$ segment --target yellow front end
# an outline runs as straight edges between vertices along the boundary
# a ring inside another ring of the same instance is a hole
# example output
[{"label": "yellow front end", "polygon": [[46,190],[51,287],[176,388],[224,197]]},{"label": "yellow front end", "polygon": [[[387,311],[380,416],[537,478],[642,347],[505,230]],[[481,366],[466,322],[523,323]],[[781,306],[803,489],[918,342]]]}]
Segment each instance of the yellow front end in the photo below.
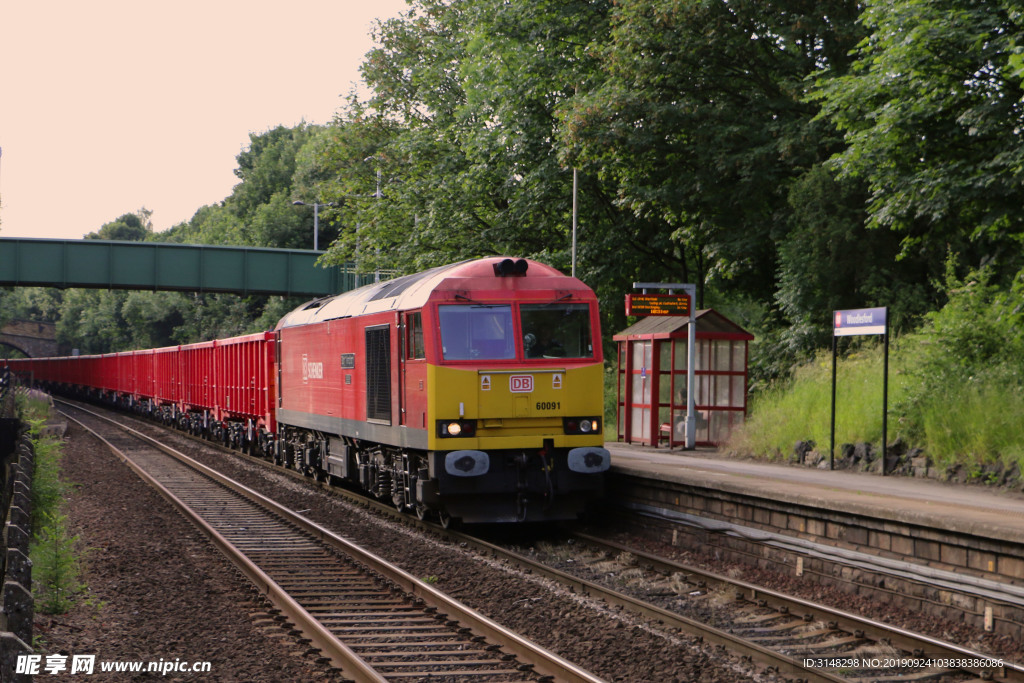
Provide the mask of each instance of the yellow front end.
[{"label": "yellow front end", "polygon": [[[520,449],[538,449],[544,446],[567,449],[603,445],[603,378],[601,365],[597,363],[575,367],[539,367],[511,370],[502,369],[450,367],[431,365],[428,370],[428,444],[430,451],[462,449],[489,451]],[[477,422],[474,435],[455,438],[439,434],[437,422],[472,420]],[[576,433],[566,434],[566,420]]]}]

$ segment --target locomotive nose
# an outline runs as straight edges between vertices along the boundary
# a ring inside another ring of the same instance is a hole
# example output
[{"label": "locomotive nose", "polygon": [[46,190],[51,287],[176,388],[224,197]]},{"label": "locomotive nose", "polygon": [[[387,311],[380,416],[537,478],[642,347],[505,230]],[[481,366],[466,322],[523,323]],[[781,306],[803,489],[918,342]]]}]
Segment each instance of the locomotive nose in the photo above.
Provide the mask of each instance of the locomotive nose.
[{"label": "locomotive nose", "polygon": [[598,473],[607,471],[610,467],[610,453],[606,449],[598,447],[582,447],[570,450],[568,454],[568,466],[571,471],[581,473]]}]

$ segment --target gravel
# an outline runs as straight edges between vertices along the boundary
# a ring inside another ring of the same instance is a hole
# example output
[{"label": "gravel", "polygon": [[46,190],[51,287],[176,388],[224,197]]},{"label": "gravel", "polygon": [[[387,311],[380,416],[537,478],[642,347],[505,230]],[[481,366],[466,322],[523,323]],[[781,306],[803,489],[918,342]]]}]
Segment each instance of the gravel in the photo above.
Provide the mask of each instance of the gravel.
[{"label": "gravel", "polygon": [[[93,438],[71,425],[64,466],[65,476],[76,485],[65,509],[86,559],[84,581],[89,587],[87,599],[65,616],[36,616],[39,654],[98,654],[97,660],[210,661],[212,674],[129,675],[104,673],[98,680],[145,680],[296,681],[337,680],[339,674],[300,654],[300,647],[277,627],[263,627],[264,616],[246,581],[181,517]],[[712,646],[573,594],[548,581],[475,554],[459,546],[428,537],[282,475],[173,435],[179,449],[278,501],[393,562],[509,628],[610,681],[650,682],[778,680],[776,676]]]}]

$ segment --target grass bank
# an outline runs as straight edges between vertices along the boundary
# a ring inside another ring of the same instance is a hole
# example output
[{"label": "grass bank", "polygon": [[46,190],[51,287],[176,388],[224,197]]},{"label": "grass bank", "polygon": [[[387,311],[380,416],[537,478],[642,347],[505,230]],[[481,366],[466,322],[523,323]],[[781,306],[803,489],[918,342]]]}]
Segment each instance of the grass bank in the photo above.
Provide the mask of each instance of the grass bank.
[{"label": "grass bank", "polygon": [[68,611],[85,588],[81,581],[81,566],[76,550],[78,536],[72,536],[68,528],[67,518],[62,509],[68,486],[60,477],[60,465],[63,454],[63,441],[57,436],[47,433],[44,426],[50,417],[50,405],[48,400],[21,392],[18,398],[18,411],[22,420],[28,424],[35,451],[35,463],[32,485],[32,536],[29,553],[33,566],[33,593],[37,611],[46,614],[61,614]]}]

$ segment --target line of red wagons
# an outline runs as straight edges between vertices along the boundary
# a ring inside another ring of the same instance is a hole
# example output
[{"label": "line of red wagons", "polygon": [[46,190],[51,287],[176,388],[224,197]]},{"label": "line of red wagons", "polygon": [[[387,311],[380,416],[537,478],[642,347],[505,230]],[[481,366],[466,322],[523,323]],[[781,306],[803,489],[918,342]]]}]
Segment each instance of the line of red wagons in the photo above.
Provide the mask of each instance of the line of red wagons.
[{"label": "line of red wagons", "polygon": [[19,373],[29,372],[34,381],[86,387],[117,397],[124,407],[156,414],[171,423],[198,433],[219,430],[211,435],[237,447],[249,444],[257,433],[276,432],[274,412],[275,401],[275,332],[262,332],[238,337],[178,346],[77,357],[19,360],[16,365]]}]

